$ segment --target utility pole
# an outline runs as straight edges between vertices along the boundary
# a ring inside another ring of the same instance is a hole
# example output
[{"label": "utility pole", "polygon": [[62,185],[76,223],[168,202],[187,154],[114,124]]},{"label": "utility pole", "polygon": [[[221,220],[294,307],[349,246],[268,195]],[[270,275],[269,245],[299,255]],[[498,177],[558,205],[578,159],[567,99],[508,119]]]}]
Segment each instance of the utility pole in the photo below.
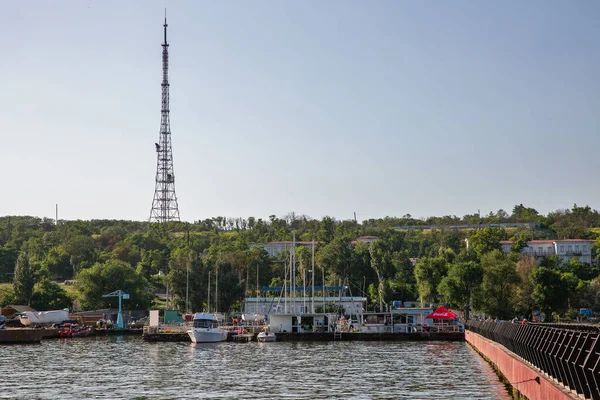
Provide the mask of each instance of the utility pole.
[{"label": "utility pole", "polygon": [[168,64],[167,21],[165,9],[164,34],[164,38],[162,56],[163,79],[161,84],[162,90],[161,117],[160,133],[159,142],[154,144],[157,155],[157,169],[155,181],[155,191],[149,221],[159,222],[180,221],[177,198],[175,191],[175,177],[173,165],[173,157],[171,139],[170,120],[169,97]]}]

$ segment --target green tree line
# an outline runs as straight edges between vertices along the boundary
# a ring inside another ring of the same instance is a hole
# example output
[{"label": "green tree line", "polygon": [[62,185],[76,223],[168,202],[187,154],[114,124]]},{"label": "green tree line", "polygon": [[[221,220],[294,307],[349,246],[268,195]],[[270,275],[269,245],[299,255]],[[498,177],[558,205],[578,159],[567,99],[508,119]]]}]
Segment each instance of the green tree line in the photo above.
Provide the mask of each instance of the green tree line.
[{"label": "green tree line", "polygon": [[[283,217],[272,215],[267,219],[218,217],[188,223],[178,222],[163,224],[119,220],[59,221],[57,226],[52,219],[23,216],[0,217],[0,281],[12,283],[0,284],[0,306],[11,303],[28,304],[39,310],[69,307],[74,300],[83,310],[114,306],[115,300],[101,295],[120,289],[130,293],[131,299],[124,305],[129,308],[145,309],[158,306],[156,294],[169,291],[174,297],[176,307],[194,311],[206,308],[208,291],[221,311],[239,309],[243,297],[255,294],[257,282],[259,286],[283,284],[286,256],[271,257],[259,247],[250,248],[250,244],[285,240],[316,241],[315,272],[311,269],[312,255],[308,247],[296,248],[298,283],[313,272],[316,284],[335,285],[347,282],[352,295],[367,296],[370,309],[383,309],[394,300],[420,300],[424,303],[444,303],[463,310],[474,309],[496,316],[530,315],[533,310],[562,314],[572,313],[577,307],[598,308],[598,271],[596,265],[586,265],[574,260],[565,263],[549,256],[540,263],[520,256],[518,251],[531,239],[575,238],[598,239],[600,228],[600,214],[588,206],[556,211],[543,216],[534,209],[520,205],[515,206],[510,214],[502,210],[484,215],[447,216],[416,219],[409,215],[366,220],[361,223],[327,217],[316,219],[291,213]],[[450,230],[444,225],[509,223],[534,222],[537,228]],[[499,252],[499,240],[516,239],[513,253],[507,255]],[[408,225],[441,227],[437,229],[404,231],[396,228]],[[378,236],[378,240],[370,243],[356,242],[356,238],[367,235]],[[218,299],[214,299],[214,277],[218,276]],[[209,288],[209,273],[213,279]],[[464,239],[469,239],[469,250]]]}]

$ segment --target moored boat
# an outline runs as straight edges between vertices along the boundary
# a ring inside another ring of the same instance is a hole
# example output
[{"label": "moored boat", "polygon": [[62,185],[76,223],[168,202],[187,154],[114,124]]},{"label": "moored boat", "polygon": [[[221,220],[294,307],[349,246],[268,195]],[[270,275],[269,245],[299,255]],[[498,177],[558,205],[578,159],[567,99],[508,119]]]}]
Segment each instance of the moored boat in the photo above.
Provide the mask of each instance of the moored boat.
[{"label": "moored boat", "polygon": [[187,332],[193,343],[200,343],[221,342],[227,340],[228,332],[220,328],[216,315],[212,313],[194,313],[193,326]]},{"label": "moored boat", "polygon": [[276,337],[275,333],[271,332],[267,329],[266,329],[257,334],[257,341],[260,342],[274,342],[276,341]]},{"label": "moored boat", "polygon": [[94,329],[90,327],[83,326],[79,326],[76,324],[67,323],[63,325],[63,328],[58,331],[59,337],[63,338],[67,338],[86,337],[94,335]]},{"label": "moored boat", "polygon": [[40,312],[32,311],[28,311],[22,312],[19,318],[21,323],[25,326],[37,326],[57,324],[61,323],[65,321],[69,320],[69,312],[68,308],[63,310],[42,311]]}]

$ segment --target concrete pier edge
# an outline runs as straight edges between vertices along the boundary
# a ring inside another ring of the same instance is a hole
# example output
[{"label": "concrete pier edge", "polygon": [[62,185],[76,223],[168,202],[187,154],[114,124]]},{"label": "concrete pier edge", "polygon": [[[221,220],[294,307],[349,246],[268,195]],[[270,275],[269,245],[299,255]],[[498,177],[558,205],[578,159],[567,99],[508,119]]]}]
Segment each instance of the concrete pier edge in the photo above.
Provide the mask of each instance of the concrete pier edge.
[{"label": "concrete pier edge", "polygon": [[[575,394],[557,382],[548,377],[541,371],[534,367],[500,344],[492,341],[476,333],[465,330],[465,340],[485,361],[489,363],[502,382],[506,385],[513,399],[538,400],[583,400],[584,398]],[[539,383],[535,380],[539,378]]]}]

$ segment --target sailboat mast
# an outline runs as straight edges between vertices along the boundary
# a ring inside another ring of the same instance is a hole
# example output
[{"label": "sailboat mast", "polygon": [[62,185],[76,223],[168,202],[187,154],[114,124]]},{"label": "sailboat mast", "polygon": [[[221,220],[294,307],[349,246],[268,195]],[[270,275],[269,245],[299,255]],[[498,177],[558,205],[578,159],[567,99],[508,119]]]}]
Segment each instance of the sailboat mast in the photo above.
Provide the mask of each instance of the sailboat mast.
[{"label": "sailboat mast", "polygon": [[315,288],[315,284],[314,286],[315,281],[314,277],[315,271],[315,267],[314,263],[315,259],[315,250],[314,246],[315,246],[314,238],[313,237],[312,244],[312,297],[311,295],[312,301],[311,311],[314,315],[315,309],[314,302]]},{"label": "sailboat mast", "polygon": [[214,300],[215,306],[215,313],[219,312],[218,311],[218,267],[215,272],[215,302]]},{"label": "sailboat mast", "polygon": [[284,258],[284,286],[283,290],[284,294],[284,313],[287,313],[288,306],[287,303],[287,260],[285,256]]},{"label": "sailboat mast", "polygon": [[247,267],[247,271],[245,283],[245,297],[249,296],[248,295],[248,286],[249,274],[249,270]]},{"label": "sailboat mast", "polygon": [[293,301],[293,314],[296,314],[296,284],[295,280],[296,276],[295,271],[296,267],[295,252],[296,243],[295,245],[295,232],[293,235],[293,242],[291,251],[292,253],[292,281],[293,295],[292,293]]},{"label": "sailboat mast", "polygon": [[211,292],[210,288],[211,284],[211,271],[209,271],[208,278],[207,297],[207,312],[210,313],[210,296]]},{"label": "sailboat mast", "polygon": [[307,270],[303,269],[303,313],[306,312],[306,271]]}]

